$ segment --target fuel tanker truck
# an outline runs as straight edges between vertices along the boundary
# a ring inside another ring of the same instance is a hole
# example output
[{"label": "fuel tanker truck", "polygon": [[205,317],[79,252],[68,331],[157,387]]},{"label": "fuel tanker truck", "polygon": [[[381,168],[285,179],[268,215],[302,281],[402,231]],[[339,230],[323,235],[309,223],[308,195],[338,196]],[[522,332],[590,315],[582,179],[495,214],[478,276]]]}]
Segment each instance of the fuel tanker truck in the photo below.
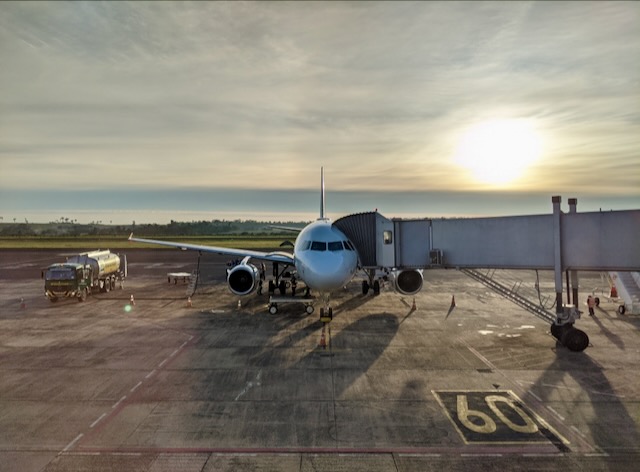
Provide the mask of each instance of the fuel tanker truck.
[{"label": "fuel tanker truck", "polygon": [[51,302],[55,302],[60,298],[77,298],[79,302],[83,302],[92,291],[108,292],[116,287],[117,283],[123,289],[123,282],[127,275],[127,261],[125,255],[121,256],[106,250],[97,250],[68,257],[66,263],[57,263],[50,266],[44,271],[43,276],[45,280],[45,295]]}]

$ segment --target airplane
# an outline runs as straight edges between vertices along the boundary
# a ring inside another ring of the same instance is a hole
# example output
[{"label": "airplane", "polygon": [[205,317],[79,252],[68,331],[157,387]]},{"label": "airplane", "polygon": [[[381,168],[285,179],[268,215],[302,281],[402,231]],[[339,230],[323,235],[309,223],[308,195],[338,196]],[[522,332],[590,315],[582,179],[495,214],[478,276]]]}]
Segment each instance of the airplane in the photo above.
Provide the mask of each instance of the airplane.
[{"label": "airplane", "polygon": [[[239,296],[249,295],[256,290],[260,280],[260,272],[256,266],[248,261],[254,259],[273,263],[275,280],[269,282],[269,292],[272,293],[277,286],[283,294],[285,289],[285,282],[281,279],[287,269],[293,266],[295,277],[304,283],[308,289],[319,293],[325,305],[320,311],[321,319],[331,319],[333,315],[330,303],[330,293],[342,288],[352,280],[359,268],[359,260],[357,248],[342,231],[332,224],[331,220],[325,216],[325,194],[324,169],[321,167],[321,190],[320,215],[318,219],[300,230],[293,247],[293,254],[285,252],[265,252],[147,239],[133,237],[133,232],[129,237],[129,241],[148,243],[174,247],[184,250],[193,250],[231,256],[242,260],[227,272],[227,283],[231,292]],[[391,275],[394,280],[394,287],[404,294],[415,294],[422,288],[422,275],[421,271],[419,287],[408,292],[402,289],[401,274],[397,274],[392,271]],[[373,281],[374,274],[371,270],[368,275],[371,285],[375,287],[374,293],[379,293],[379,281]],[[369,282],[363,280],[363,294],[368,292]],[[313,313],[313,304],[307,304],[307,314]],[[277,270],[280,264],[285,265],[281,270]]]}]

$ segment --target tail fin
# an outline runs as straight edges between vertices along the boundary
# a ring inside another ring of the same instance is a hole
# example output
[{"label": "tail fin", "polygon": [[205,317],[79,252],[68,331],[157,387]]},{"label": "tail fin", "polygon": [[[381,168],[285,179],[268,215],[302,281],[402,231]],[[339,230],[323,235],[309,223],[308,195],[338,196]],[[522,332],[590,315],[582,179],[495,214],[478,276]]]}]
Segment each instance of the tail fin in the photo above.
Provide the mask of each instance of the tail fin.
[{"label": "tail fin", "polygon": [[320,215],[320,219],[325,219],[325,191],[324,174],[323,167],[321,167],[321,194]]}]

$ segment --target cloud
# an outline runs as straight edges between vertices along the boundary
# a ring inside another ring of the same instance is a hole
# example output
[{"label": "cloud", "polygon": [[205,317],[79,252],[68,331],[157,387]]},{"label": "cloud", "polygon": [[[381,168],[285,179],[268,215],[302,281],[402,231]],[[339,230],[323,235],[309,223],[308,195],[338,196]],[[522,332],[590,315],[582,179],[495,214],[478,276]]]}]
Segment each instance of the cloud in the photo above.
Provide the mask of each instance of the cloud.
[{"label": "cloud", "polygon": [[[534,120],[547,141],[544,157],[521,183],[522,190],[547,192],[587,188],[602,192],[640,195],[639,122],[640,36],[637,32],[640,6],[632,2],[464,2],[56,2],[52,3],[8,2],[0,9],[0,108],[0,186],[7,188],[42,188],[90,183],[97,176],[123,187],[248,186],[259,188],[298,188],[316,180],[317,168],[324,164],[335,188],[346,190],[467,190],[476,184],[461,177],[451,158],[462,131],[472,124],[490,118],[526,118]],[[595,189],[590,170],[616,178],[601,179]]]}]

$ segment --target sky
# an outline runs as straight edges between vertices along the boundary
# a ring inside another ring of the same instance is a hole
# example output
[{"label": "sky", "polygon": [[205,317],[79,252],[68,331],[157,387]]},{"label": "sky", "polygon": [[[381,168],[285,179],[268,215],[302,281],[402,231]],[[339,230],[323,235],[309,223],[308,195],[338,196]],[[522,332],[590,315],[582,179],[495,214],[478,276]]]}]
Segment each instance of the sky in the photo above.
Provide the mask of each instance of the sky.
[{"label": "sky", "polygon": [[317,217],[320,166],[325,168],[329,217],[376,209],[388,217],[478,216],[551,213],[551,196],[578,197],[578,211],[640,208],[640,2],[40,2],[0,2],[0,221],[52,221],[60,217],[117,223],[204,219],[311,219]]}]

